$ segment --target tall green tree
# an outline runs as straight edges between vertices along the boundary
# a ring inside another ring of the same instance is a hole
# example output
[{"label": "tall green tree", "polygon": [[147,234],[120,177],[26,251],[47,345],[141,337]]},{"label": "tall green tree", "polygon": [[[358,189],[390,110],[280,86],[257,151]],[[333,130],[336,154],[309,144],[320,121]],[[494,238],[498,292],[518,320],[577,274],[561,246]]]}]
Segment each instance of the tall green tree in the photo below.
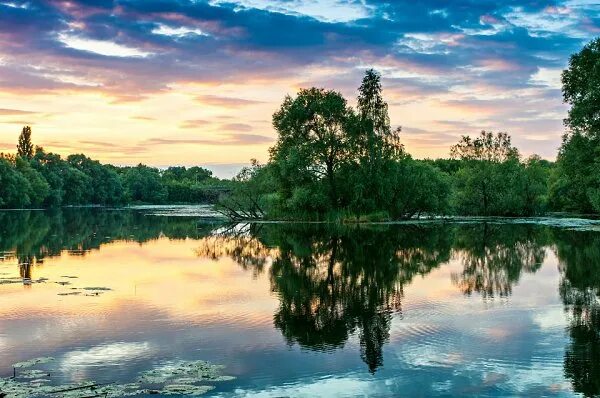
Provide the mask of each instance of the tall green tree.
[{"label": "tall green tree", "polygon": [[[295,188],[299,188],[307,183],[315,183],[324,182],[328,193],[330,208],[337,208],[339,204],[338,188],[336,174],[342,164],[353,157],[350,144],[351,138],[349,132],[350,125],[355,119],[354,113],[340,93],[330,90],[312,88],[301,90],[295,98],[288,96],[273,117],[273,125],[279,135],[277,143],[270,151],[272,160],[280,165],[279,174],[284,190],[284,196],[291,198]],[[299,179],[304,180],[300,186],[296,183]]]},{"label": "tall green tree", "polygon": [[31,139],[31,135],[32,131],[30,126],[24,126],[19,137],[17,148],[17,155],[22,158],[27,159],[31,159],[34,155],[34,148]]},{"label": "tall green tree", "polygon": [[373,172],[375,162],[382,159],[400,155],[403,151],[399,139],[400,128],[393,130],[391,128],[387,102],[384,100],[382,92],[381,75],[372,69],[366,71],[360,87],[357,102],[357,111],[359,118],[360,124],[358,128],[359,135],[358,139],[359,151],[363,157],[367,158]]},{"label": "tall green tree", "polygon": [[558,156],[556,169],[552,177],[550,202],[555,210],[562,210],[586,213],[600,213],[600,37],[589,43],[578,53],[571,56],[568,68],[562,73],[563,93],[564,101],[570,105],[568,116],[565,120],[565,124],[568,130],[564,137]]},{"label": "tall green tree", "polygon": [[570,130],[591,137],[597,137],[600,133],[600,37],[589,43],[578,53],[571,56],[568,68],[562,73],[563,95],[564,101],[571,106],[565,123]]}]

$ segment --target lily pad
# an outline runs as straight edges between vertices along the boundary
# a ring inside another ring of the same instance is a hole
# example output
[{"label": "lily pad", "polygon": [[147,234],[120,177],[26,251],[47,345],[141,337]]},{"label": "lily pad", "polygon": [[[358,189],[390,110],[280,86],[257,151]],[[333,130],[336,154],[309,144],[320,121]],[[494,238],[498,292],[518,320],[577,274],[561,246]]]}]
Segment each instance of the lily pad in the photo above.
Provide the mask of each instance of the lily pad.
[{"label": "lily pad", "polygon": [[49,373],[47,372],[35,369],[31,369],[33,370],[28,370],[20,371],[18,374],[18,378],[27,379],[40,379],[40,378],[49,376]]},{"label": "lily pad", "polygon": [[[219,374],[224,366],[210,364],[205,361],[176,361],[169,362],[151,370],[141,373],[137,382],[118,384],[99,385],[93,381],[83,381],[77,384],[50,385],[51,380],[47,379],[49,375],[47,371],[32,369],[19,371],[16,378],[0,378],[0,391],[12,398],[32,398],[52,396],[67,398],[78,398],[94,396],[104,396],[110,398],[157,394],[165,395],[198,396],[215,388],[211,385],[206,385],[202,382],[231,380],[235,378]],[[40,364],[51,362],[53,358],[49,357],[41,357],[14,364],[14,368],[28,368]],[[148,385],[152,385],[152,389],[146,388]]]},{"label": "lily pad", "polygon": [[43,364],[48,363],[54,361],[54,358],[50,357],[38,357],[40,358],[36,358],[21,362],[16,363],[12,365],[14,369],[15,368],[28,368],[39,364]]},{"label": "lily pad", "polygon": [[214,386],[203,385],[199,386],[192,385],[186,384],[172,384],[164,387],[159,393],[165,395],[185,395],[192,396],[205,394],[205,393],[214,389]]},{"label": "lily pad", "polygon": [[232,380],[232,377],[225,377],[220,374],[224,367],[221,365],[214,365],[204,361],[178,361],[166,364],[161,367],[144,372],[140,375],[140,381],[145,383],[156,384],[172,382],[178,379],[192,379],[196,382],[209,381],[219,381]]}]

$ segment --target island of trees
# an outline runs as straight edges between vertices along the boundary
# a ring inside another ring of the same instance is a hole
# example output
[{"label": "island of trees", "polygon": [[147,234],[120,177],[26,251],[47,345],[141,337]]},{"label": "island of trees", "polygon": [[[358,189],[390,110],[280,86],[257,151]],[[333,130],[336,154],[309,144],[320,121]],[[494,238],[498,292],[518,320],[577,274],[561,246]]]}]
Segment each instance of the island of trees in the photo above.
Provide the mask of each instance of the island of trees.
[{"label": "island of trees", "polygon": [[509,134],[482,131],[477,137],[463,136],[457,144],[451,147],[449,159],[415,160],[406,152],[399,139],[400,129],[391,129],[387,105],[383,98],[380,77],[374,70],[367,71],[359,89],[356,109],[349,107],[345,98],[339,92],[314,88],[302,90],[294,97],[287,97],[273,117],[273,125],[279,136],[275,146],[271,148],[269,163],[262,165],[255,163],[241,173],[233,193],[220,203],[224,211],[234,218],[253,218],[257,217],[332,220],[394,220],[429,215],[534,216],[550,211],[581,213],[600,213],[600,42],[597,38],[572,57],[562,76],[564,101],[572,107],[565,122],[567,128],[556,162],[549,162],[535,155],[524,159],[512,144]]},{"label": "island of trees", "polygon": [[271,219],[384,221],[435,215],[530,216],[552,211],[587,214],[600,212],[600,37],[572,56],[562,76],[564,101],[571,106],[565,122],[566,129],[556,162],[550,162],[535,155],[523,158],[507,133],[483,131],[474,137],[464,136],[451,148],[447,159],[419,160],[411,157],[400,142],[401,130],[392,128],[379,74],[373,70],[367,71],[359,88],[356,108],[351,107],[340,92],[319,88],[302,89],[293,97],[288,95],[273,116],[273,126],[279,136],[265,165],[255,161],[232,180],[219,180],[201,167],[173,167],[163,170],[141,165],[130,167],[103,165],[80,154],[63,158],[31,144],[31,128],[25,127],[20,136],[16,155],[3,155],[0,159],[0,207],[9,208],[87,204],[111,205],[129,203],[179,203],[218,202],[218,208],[232,219]]}]

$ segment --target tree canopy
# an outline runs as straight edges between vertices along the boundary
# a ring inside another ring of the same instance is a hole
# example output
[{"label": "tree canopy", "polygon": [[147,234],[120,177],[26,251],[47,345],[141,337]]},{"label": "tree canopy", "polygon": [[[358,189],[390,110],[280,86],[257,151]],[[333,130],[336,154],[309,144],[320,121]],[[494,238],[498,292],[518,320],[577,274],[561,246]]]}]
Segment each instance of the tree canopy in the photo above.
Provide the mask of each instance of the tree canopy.
[{"label": "tree canopy", "polygon": [[17,148],[17,156],[27,159],[31,159],[33,157],[34,151],[33,145],[31,141],[31,126],[24,126],[19,137]]},{"label": "tree canopy", "polygon": [[133,203],[215,203],[221,193],[231,189],[231,182],[215,178],[210,171],[199,167],[174,167],[163,170],[142,165],[134,167],[117,167],[110,165],[105,165],[82,154],[73,154],[64,159],[59,155],[47,152],[41,147],[33,147],[31,127],[25,126],[20,134],[16,155],[8,155],[0,154],[0,208],[51,207],[69,205],[119,205]]},{"label": "tree canopy", "polygon": [[558,154],[556,170],[551,177],[550,200],[552,207],[557,210],[584,213],[600,213],[600,64],[600,37],[589,43],[578,53],[573,55],[570,59],[568,68],[562,73],[563,93],[564,100],[570,107],[565,123],[568,130],[563,138],[563,142]]},{"label": "tree canopy", "polygon": [[451,159],[443,161],[415,160],[406,153],[400,141],[401,128],[392,129],[380,75],[373,70],[367,70],[358,90],[356,110],[349,106],[347,100],[338,92],[321,88],[301,89],[295,97],[287,96],[273,118],[273,125],[278,134],[277,143],[270,150],[269,162],[239,180],[244,189],[236,190],[223,202],[224,212],[236,218],[270,217],[280,219],[359,220],[375,220],[404,219],[417,216],[450,214],[520,216],[540,214],[547,208],[547,183],[551,166],[536,156],[523,160],[507,133],[482,132],[478,137],[463,136],[451,149]]},{"label": "tree canopy", "polygon": [[568,68],[562,73],[563,95],[564,101],[571,106],[565,123],[571,131],[585,135],[589,137],[597,137],[600,133],[600,37],[589,43],[578,53],[571,56]]}]

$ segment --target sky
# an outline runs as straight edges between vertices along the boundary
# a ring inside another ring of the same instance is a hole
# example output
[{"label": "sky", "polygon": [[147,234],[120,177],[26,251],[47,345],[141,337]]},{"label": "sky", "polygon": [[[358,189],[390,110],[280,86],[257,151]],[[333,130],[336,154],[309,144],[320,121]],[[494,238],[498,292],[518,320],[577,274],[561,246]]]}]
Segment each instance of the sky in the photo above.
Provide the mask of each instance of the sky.
[{"label": "sky", "polygon": [[103,162],[121,165],[146,164],[162,167],[170,165],[206,165],[221,176],[229,176],[252,158],[268,161],[268,149],[277,138],[270,119],[287,94],[293,95],[301,88],[315,86],[339,90],[353,106],[364,70],[374,68],[380,72],[393,126],[402,126],[402,141],[414,158],[448,157],[450,147],[463,135],[477,135],[482,129],[508,132],[523,155],[537,154],[554,160],[564,129],[562,121],[566,115],[560,88],[560,72],[567,66],[569,56],[600,33],[600,0],[461,0],[453,1],[431,0],[393,1],[363,0],[0,0],[0,151],[13,152],[22,126],[32,125],[34,143],[59,154],[84,153]]}]

